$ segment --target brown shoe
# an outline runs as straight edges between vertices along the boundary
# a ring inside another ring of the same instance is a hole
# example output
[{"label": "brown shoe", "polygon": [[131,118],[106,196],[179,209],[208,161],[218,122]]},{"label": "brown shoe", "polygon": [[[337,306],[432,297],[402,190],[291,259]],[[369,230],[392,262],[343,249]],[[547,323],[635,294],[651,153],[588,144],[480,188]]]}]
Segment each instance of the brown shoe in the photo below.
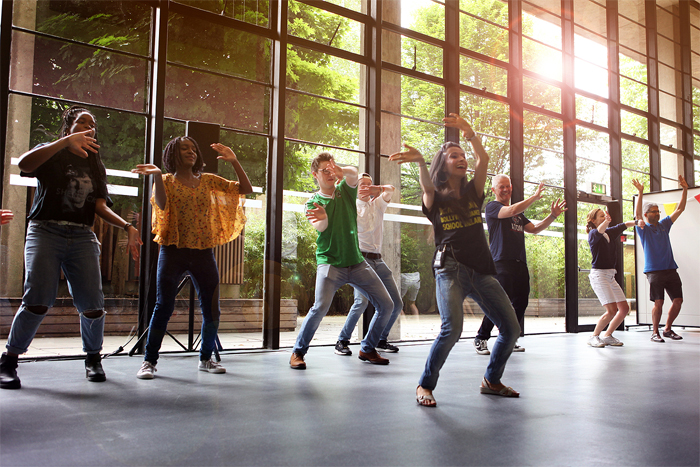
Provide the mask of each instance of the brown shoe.
[{"label": "brown shoe", "polygon": [[301,370],[306,369],[306,364],[304,361],[304,357],[300,353],[294,352],[293,353],[290,359],[290,367],[293,369],[297,369]]},{"label": "brown shoe", "polygon": [[360,350],[358,358],[363,361],[367,361],[373,364],[384,365],[389,365],[389,359],[382,357],[377,353],[376,348],[371,351],[366,353]]}]

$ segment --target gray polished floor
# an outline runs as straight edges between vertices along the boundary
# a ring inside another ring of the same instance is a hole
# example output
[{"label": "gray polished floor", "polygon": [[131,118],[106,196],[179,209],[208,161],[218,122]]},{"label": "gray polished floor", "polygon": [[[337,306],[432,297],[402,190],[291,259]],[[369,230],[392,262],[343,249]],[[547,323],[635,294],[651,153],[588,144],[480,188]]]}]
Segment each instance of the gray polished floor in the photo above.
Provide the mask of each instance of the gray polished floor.
[{"label": "gray polished floor", "polygon": [[387,367],[372,366],[352,357],[335,356],[331,347],[313,347],[307,356],[308,370],[299,372],[288,368],[289,351],[225,354],[222,359],[229,373],[217,376],[197,371],[197,356],[183,354],[162,356],[154,381],[136,380],[139,357],[117,356],[104,361],[108,382],[91,384],[85,380],[81,361],[47,361],[20,363],[19,373],[24,387],[18,391],[0,390],[0,466],[204,465],[281,465],[302,466],[369,465],[373,466],[416,465],[678,466],[700,466],[700,331],[678,330],[685,338],[682,342],[651,343],[648,331],[617,332],[625,347],[596,349],[586,346],[586,334],[528,336],[519,342],[528,350],[511,356],[503,381],[523,393],[519,400],[480,395],[477,389],[489,357],[476,355],[469,340],[459,342],[448,359],[435,392],[437,409],[417,407],[413,393],[431,344],[404,344]]}]

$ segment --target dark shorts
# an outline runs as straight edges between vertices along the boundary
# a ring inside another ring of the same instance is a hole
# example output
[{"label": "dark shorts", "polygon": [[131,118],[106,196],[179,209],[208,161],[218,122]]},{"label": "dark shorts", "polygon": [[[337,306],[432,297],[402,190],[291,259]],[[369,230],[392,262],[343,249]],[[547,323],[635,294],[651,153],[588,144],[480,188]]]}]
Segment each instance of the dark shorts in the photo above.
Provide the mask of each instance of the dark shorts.
[{"label": "dark shorts", "polygon": [[682,289],[682,282],[675,268],[669,270],[654,271],[646,273],[648,281],[650,285],[650,300],[653,302],[657,300],[664,300],[664,292],[665,290],[673,301],[677,298],[683,298]]}]

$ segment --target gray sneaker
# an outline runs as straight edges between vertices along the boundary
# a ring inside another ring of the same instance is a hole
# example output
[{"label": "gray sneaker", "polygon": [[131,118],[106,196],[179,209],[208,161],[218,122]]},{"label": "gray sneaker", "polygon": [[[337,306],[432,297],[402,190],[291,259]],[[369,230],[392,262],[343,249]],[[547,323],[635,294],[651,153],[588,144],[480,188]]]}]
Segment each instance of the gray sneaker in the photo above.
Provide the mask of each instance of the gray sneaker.
[{"label": "gray sneaker", "polygon": [[614,346],[624,346],[623,342],[612,336],[604,336],[600,339],[605,345]]},{"label": "gray sneaker", "polygon": [[149,362],[144,360],[141,367],[137,373],[136,377],[139,379],[154,379],[154,374],[157,370],[155,365]]},{"label": "gray sneaker", "polygon": [[482,355],[490,355],[490,352],[487,346],[487,341],[476,338],[474,340],[474,346],[477,353],[477,354]]},{"label": "gray sneaker", "polygon": [[601,340],[599,336],[591,336],[587,342],[589,346],[599,348],[605,347],[606,344]]},{"label": "gray sneaker", "polygon": [[218,374],[226,373],[226,369],[218,362],[217,362],[212,359],[204,361],[200,361],[198,367],[199,371],[201,371]]}]

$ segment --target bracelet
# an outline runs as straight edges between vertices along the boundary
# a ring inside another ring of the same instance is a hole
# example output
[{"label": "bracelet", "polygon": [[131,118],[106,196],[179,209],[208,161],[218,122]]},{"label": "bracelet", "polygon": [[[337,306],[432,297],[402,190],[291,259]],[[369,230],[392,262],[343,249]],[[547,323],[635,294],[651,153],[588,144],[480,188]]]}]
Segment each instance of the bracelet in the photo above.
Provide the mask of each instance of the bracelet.
[{"label": "bracelet", "polygon": [[130,223],[128,222],[123,226],[123,230],[128,232],[129,227],[133,227],[134,226]]}]

